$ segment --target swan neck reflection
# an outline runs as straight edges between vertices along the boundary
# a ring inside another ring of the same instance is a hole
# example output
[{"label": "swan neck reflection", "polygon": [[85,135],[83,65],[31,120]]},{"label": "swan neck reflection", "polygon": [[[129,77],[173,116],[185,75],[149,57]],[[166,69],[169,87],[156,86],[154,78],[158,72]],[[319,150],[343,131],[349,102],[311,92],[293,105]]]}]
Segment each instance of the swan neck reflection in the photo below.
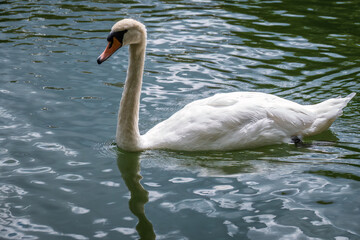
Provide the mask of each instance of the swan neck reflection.
[{"label": "swan neck reflection", "polygon": [[140,159],[139,161],[140,154],[136,153],[118,153],[118,157],[117,161],[120,172],[123,179],[126,185],[130,192],[129,207],[131,211],[138,219],[138,223],[136,229],[141,239],[155,239],[156,237],[153,227],[152,223],[148,220],[145,214],[145,210],[144,206],[149,200],[148,196],[149,194],[140,183],[142,177],[140,174]]}]

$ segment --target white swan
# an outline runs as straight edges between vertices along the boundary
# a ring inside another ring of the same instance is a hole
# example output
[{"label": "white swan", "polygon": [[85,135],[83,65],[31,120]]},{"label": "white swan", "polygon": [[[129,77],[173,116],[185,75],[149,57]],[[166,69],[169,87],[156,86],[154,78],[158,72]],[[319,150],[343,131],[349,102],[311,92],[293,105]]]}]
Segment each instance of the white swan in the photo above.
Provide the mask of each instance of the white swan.
[{"label": "white swan", "polygon": [[302,137],[317,134],[329,128],[336,118],[342,114],[342,110],[356,93],[353,93],[344,98],[334,98],[315,105],[304,106],[269,94],[254,92],[238,92],[218,94],[211,97],[192,102],[166,120],[156,125],[145,134],[140,136],[138,125],[140,96],[144,66],[146,43],[146,29],[144,25],[137,21],[130,19],[125,19],[118,22],[113,26],[107,39],[108,45],[102,54],[98,57],[97,62],[100,64],[110,57],[116,50],[125,45],[129,45],[129,63],[126,80],[120,105],[116,137],[116,144],[122,149],[128,151],[139,151],[149,149],[166,149],[192,151],[205,150],[230,150],[241,149],[285,142],[289,142],[291,137],[296,136]]}]

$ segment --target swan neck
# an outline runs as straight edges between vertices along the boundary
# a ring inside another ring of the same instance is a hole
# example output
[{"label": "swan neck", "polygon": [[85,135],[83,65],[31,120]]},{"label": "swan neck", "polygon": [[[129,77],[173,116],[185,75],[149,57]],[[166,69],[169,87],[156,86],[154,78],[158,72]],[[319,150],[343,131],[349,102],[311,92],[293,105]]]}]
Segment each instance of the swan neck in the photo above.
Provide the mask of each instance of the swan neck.
[{"label": "swan neck", "polygon": [[127,77],[124,88],[120,105],[116,138],[117,144],[122,149],[130,151],[136,151],[141,150],[140,141],[140,135],[138,126],[139,112],[140,98],[144,66],[145,54],[145,47],[146,49],[145,40],[143,44],[133,44],[129,46],[129,64],[127,73]]}]

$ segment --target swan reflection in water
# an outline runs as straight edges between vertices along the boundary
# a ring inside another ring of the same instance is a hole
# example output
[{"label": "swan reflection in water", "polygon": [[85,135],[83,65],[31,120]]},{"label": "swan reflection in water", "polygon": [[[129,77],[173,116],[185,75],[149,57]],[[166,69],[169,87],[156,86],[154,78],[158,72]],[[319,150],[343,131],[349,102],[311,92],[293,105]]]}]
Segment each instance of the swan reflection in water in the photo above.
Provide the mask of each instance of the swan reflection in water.
[{"label": "swan reflection in water", "polygon": [[148,220],[145,214],[145,210],[144,205],[148,202],[149,198],[148,197],[149,193],[144,189],[140,182],[142,178],[140,174],[140,153],[123,153],[118,150],[117,157],[117,163],[122,177],[126,185],[130,192],[129,207],[131,211],[138,219],[138,223],[136,229],[139,235],[141,240],[149,239],[150,240],[156,238],[152,223]]}]

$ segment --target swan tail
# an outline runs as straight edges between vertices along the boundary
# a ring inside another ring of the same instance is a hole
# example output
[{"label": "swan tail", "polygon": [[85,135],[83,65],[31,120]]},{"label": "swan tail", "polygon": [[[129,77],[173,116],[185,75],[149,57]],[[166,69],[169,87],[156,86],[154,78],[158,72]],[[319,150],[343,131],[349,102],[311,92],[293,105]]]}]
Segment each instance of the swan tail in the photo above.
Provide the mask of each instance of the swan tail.
[{"label": "swan tail", "polygon": [[342,109],[347,106],[348,102],[356,95],[356,93],[352,93],[342,99],[341,97],[329,99],[325,101],[318,104],[312,105],[307,106],[310,110],[314,112],[316,117],[315,120],[311,126],[304,134],[304,136],[309,136],[318,134],[328,129],[337,118],[342,115],[343,112]]}]

